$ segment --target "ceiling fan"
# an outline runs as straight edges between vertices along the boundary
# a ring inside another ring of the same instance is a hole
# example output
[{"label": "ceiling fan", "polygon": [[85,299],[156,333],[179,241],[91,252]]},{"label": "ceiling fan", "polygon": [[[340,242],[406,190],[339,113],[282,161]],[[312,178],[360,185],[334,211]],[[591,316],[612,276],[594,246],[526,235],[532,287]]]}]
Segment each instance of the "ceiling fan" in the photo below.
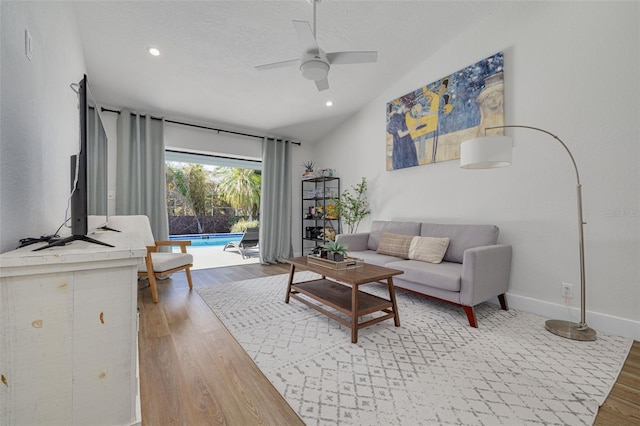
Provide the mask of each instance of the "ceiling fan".
[{"label": "ceiling fan", "polygon": [[344,64],[375,63],[377,60],[377,51],[352,51],[327,53],[318,46],[316,38],[316,5],[321,0],[310,0],[313,4],[313,31],[308,21],[293,20],[293,25],[303,50],[301,58],[277,62],[254,67],[260,71],[291,66],[298,65],[301,72],[304,78],[314,81],[319,91],[327,90],[329,88],[328,75],[331,65]]}]

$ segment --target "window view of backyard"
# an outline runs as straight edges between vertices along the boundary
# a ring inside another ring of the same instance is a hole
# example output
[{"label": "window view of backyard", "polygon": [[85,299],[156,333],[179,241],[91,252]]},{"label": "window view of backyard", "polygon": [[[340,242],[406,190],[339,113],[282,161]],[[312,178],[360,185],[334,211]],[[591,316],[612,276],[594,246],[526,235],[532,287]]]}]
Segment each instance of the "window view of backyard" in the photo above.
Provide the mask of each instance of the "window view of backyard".
[{"label": "window view of backyard", "polygon": [[193,244],[187,248],[194,257],[194,269],[199,269],[240,264],[259,262],[259,245],[244,249],[233,244],[241,241],[245,230],[259,227],[261,171],[254,168],[244,168],[172,161],[167,161],[165,165],[166,173],[166,191],[170,239],[190,239]]}]

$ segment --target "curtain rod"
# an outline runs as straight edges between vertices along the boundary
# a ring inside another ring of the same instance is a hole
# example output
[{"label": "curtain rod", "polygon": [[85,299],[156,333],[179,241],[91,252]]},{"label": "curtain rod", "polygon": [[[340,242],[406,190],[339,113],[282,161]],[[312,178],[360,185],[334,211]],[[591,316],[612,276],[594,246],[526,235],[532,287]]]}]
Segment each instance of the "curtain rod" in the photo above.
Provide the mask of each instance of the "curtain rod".
[{"label": "curtain rod", "polygon": [[[265,137],[256,135],[233,131],[221,129],[200,125],[182,122],[173,120],[165,119],[165,122],[186,126],[198,128],[215,131],[219,133],[222,132],[242,136],[262,139]],[[120,114],[121,111],[101,107],[101,112],[109,112],[113,113]],[[289,141],[294,145],[300,146],[301,142]],[[151,119],[162,120],[162,118],[150,116]]]}]

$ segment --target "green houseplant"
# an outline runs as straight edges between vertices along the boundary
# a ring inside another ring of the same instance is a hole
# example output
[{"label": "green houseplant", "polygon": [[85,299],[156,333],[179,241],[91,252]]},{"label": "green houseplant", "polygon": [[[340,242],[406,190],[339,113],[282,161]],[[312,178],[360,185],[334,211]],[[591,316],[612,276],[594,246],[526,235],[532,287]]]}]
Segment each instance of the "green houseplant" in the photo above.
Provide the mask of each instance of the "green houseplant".
[{"label": "green houseplant", "polygon": [[322,251],[326,252],[326,259],[331,260],[338,262],[343,261],[345,256],[348,251],[348,247],[345,245],[336,241],[330,241],[322,246]]},{"label": "green houseplant", "polygon": [[305,161],[307,162],[303,162],[302,167],[306,168],[303,174],[303,177],[313,176],[314,174],[315,163],[312,161]]},{"label": "green houseplant", "polygon": [[340,199],[333,200],[338,215],[340,219],[347,228],[348,233],[355,233],[361,220],[371,213],[367,196],[367,185],[366,178],[363,176],[361,182],[352,186],[351,189],[345,189],[342,193]]}]

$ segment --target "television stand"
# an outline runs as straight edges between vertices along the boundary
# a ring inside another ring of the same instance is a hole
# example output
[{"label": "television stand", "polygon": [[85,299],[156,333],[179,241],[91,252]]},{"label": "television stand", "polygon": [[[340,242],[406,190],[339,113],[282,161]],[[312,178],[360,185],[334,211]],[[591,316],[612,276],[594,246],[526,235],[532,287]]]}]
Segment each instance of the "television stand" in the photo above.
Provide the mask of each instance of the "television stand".
[{"label": "television stand", "polygon": [[137,297],[138,292],[137,275],[138,264],[147,255],[147,249],[138,237],[124,233],[99,233],[96,238],[111,244],[114,248],[91,244],[78,243],[48,251],[36,253],[28,247],[0,254],[0,370],[0,425],[141,425],[137,337]]},{"label": "television stand", "polygon": [[32,250],[33,251],[38,251],[57,246],[63,246],[74,241],[84,241],[105,246],[110,247],[114,247],[113,245],[94,239],[85,235],[72,235],[72,236],[51,242],[45,246]]}]

